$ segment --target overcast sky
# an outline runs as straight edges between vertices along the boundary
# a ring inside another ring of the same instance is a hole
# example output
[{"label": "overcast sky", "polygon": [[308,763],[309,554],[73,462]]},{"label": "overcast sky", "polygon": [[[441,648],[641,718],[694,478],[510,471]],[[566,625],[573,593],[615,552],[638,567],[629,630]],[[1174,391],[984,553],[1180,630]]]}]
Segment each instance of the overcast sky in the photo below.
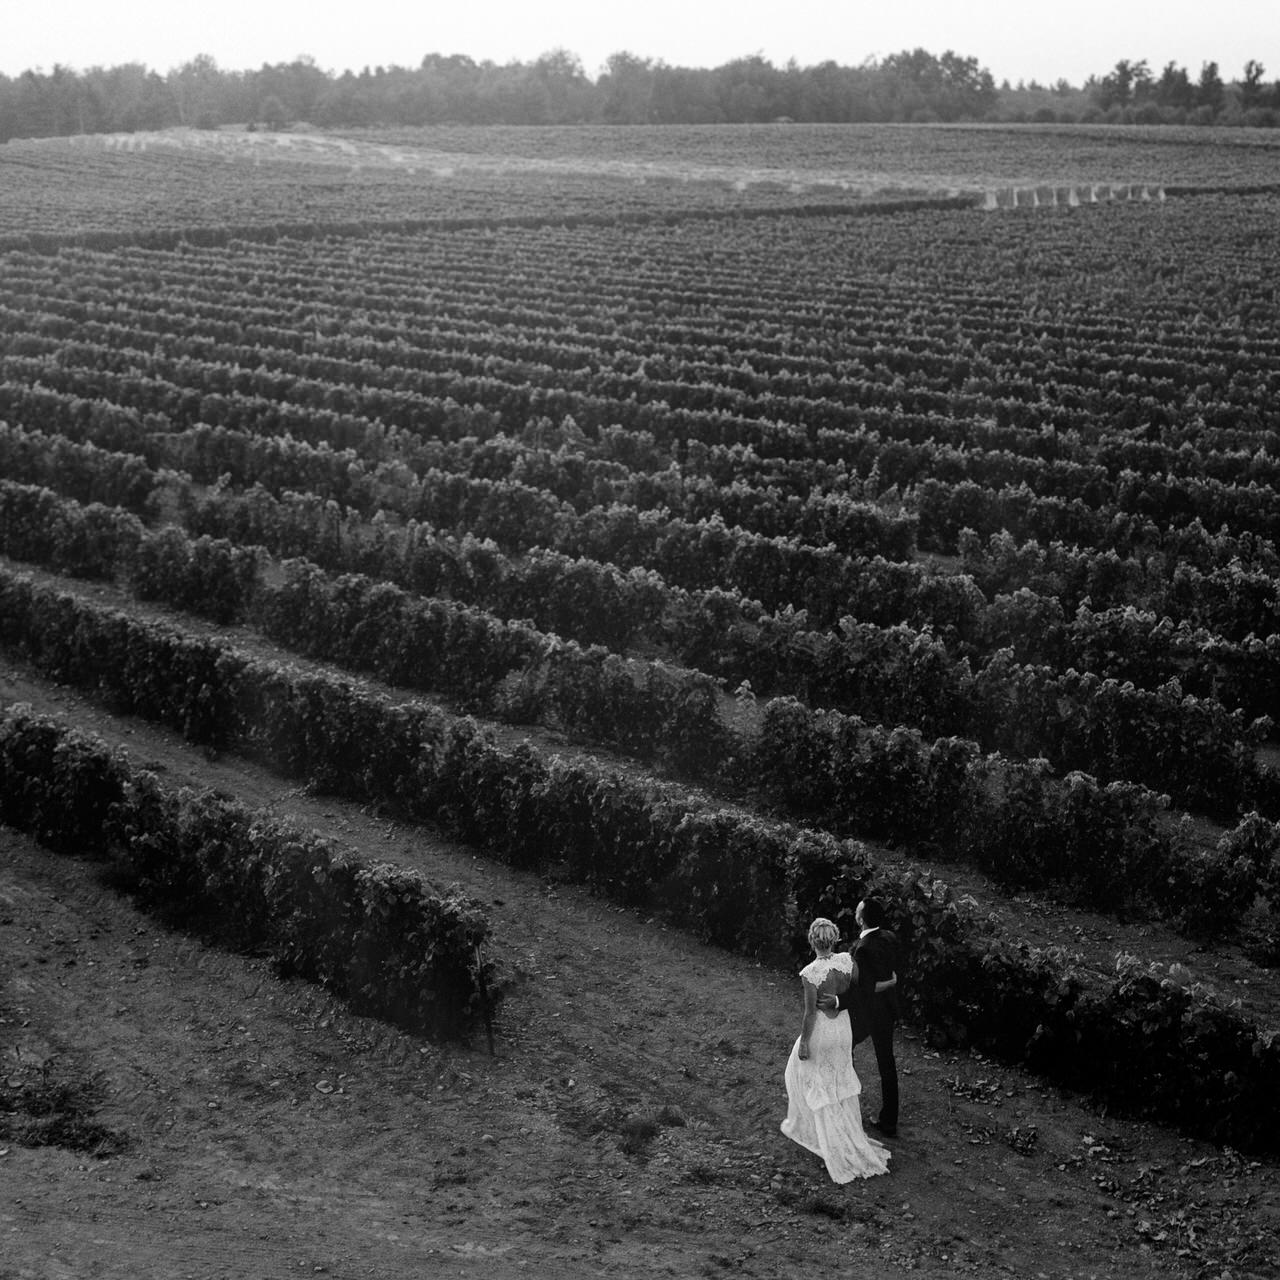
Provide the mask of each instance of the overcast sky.
[{"label": "overcast sky", "polygon": [[344,4],[319,0],[6,0],[0,39],[0,72],[141,62],[162,73],[204,52],[225,69],[250,69],[308,54],[326,71],[385,65],[416,66],[425,53],[465,54],[479,61],[529,61],[558,46],[576,54],[593,77],[611,53],[622,50],[674,65],[709,67],[758,53],[780,66],[793,58],[803,67],[831,59],[846,66],[911,48],[973,56],[999,80],[1081,83],[1090,74],[1104,74],[1121,58],[1145,59],[1156,74],[1169,60],[1188,68],[1194,79],[1204,61],[1217,61],[1224,79],[1236,79],[1250,57],[1264,63],[1267,81],[1280,78],[1280,0],[996,0],[630,0],[360,0]]}]

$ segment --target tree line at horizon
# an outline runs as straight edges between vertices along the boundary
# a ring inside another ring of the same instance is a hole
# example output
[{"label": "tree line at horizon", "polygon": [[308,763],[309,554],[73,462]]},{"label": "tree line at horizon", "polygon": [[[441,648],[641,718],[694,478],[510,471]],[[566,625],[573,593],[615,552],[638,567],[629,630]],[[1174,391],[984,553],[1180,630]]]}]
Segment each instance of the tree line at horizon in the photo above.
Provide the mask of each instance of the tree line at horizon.
[{"label": "tree line at horizon", "polygon": [[465,55],[427,54],[417,67],[382,66],[338,73],[322,70],[310,56],[246,71],[226,70],[204,53],[162,75],[139,62],[77,70],[64,66],[0,77],[0,140],[237,124],[278,129],[301,123],[322,127],[453,124],[700,124],[776,122],[877,123],[989,122],[1280,125],[1280,79],[1267,84],[1263,64],[1251,58],[1235,81],[1225,80],[1217,62],[1205,62],[1196,77],[1172,61],[1154,75],[1145,60],[1122,59],[1105,75],[1089,77],[1083,85],[997,82],[977,60],[948,51],[939,56],[918,48],[849,67],[829,61],[804,68],[792,61],[780,68],[758,54],[710,68],[681,67],[623,52],[612,54],[594,80],[574,53],[557,48],[528,63],[476,61]]}]

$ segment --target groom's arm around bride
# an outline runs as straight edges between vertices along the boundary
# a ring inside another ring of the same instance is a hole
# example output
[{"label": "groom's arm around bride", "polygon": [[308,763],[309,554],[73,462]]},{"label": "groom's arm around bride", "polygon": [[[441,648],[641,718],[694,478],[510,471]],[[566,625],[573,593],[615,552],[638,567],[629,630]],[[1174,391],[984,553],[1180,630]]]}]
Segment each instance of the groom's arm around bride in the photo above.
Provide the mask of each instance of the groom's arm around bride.
[{"label": "groom's arm around bride", "polygon": [[873,1017],[878,1005],[883,1008],[886,1002],[891,1003],[895,1022],[897,1015],[897,1000],[894,992],[897,985],[896,971],[890,971],[889,978],[876,981],[872,975],[865,956],[860,956],[864,963],[858,966],[858,981],[839,993],[819,993],[816,1000],[818,1008],[832,1018],[846,1010],[850,1016],[854,1046],[871,1035]]}]

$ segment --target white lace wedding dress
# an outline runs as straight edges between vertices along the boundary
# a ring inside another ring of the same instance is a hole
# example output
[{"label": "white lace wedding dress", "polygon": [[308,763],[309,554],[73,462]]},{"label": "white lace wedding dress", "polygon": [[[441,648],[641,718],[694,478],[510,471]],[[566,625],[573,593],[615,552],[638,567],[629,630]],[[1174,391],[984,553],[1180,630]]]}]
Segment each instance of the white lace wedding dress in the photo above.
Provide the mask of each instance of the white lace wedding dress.
[{"label": "white lace wedding dress", "polygon": [[[861,1118],[860,1082],[853,1066],[851,1025],[848,1013],[842,1010],[834,1019],[819,1010],[811,1033],[809,1059],[800,1060],[798,1037],[784,1071],[789,1111],[781,1126],[782,1133],[822,1158],[833,1181],[841,1183],[886,1173],[891,1153],[885,1146],[866,1135]],[[821,991],[823,982],[833,970],[852,975],[853,965],[850,953],[842,952],[814,960],[802,970],[800,977]]]}]

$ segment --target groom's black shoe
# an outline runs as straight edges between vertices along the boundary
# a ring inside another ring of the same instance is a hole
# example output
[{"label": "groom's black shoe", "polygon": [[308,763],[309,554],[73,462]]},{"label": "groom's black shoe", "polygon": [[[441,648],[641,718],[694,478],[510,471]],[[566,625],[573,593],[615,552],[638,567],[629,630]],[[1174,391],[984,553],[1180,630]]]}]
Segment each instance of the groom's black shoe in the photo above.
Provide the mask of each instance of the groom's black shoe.
[{"label": "groom's black shoe", "polygon": [[890,1138],[896,1138],[898,1130],[896,1126],[886,1126],[879,1120],[872,1120],[867,1122],[867,1128],[871,1129],[885,1137]]}]

